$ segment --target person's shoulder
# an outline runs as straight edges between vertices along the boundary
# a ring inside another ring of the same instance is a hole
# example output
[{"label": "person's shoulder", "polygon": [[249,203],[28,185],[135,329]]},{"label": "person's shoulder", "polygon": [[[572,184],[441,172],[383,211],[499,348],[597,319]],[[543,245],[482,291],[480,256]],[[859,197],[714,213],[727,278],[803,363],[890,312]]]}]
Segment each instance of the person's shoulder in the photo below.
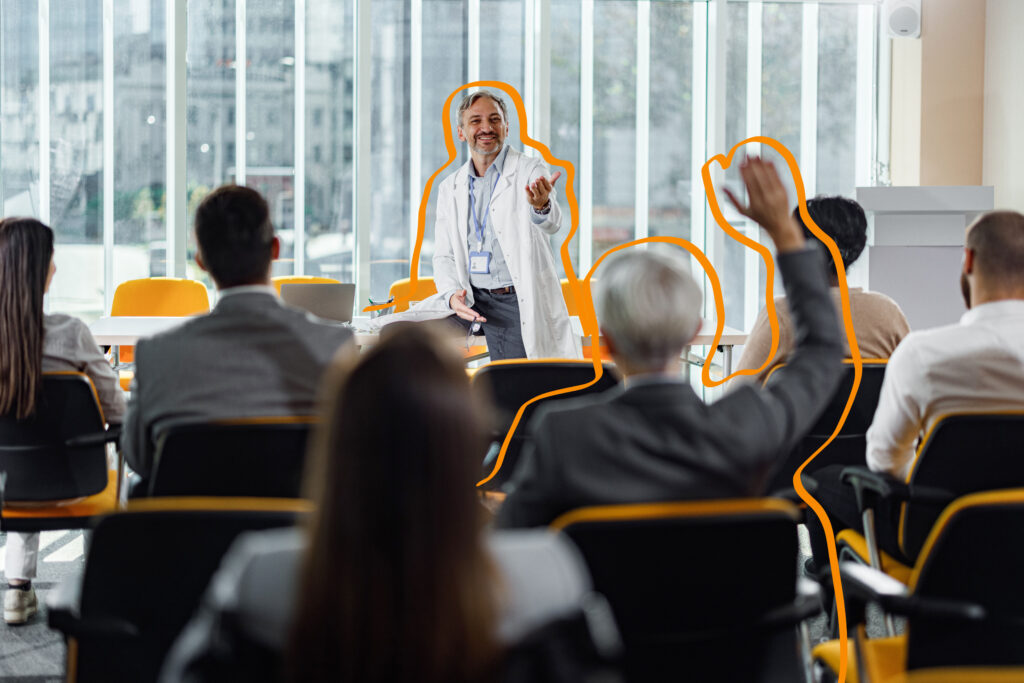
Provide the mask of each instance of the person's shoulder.
[{"label": "person's shoulder", "polygon": [[898,303],[893,299],[882,292],[862,290],[852,295],[851,301],[863,306],[872,308],[872,309],[893,314],[903,318],[904,314]]},{"label": "person's shoulder", "polygon": [[963,355],[965,346],[970,346],[972,331],[959,323],[908,332],[898,344],[888,360],[887,375],[897,370],[906,377],[910,372],[927,373],[932,365],[942,364],[944,360],[957,358]]},{"label": "person's shoulder", "polygon": [[591,581],[585,563],[574,545],[565,536],[543,529],[500,530],[488,536],[488,546],[494,558],[508,593],[507,607],[502,617],[499,634],[503,642],[513,642],[550,620],[569,614],[578,609],[584,597],[591,589]]},{"label": "person's shoulder", "polygon": [[623,394],[622,385],[597,393],[584,395],[546,402],[539,407],[532,420],[535,429],[560,429],[567,428],[578,423],[587,423],[609,412],[614,412],[616,400]]},{"label": "person's shoulder", "polygon": [[50,313],[44,315],[44,329],[47,335],[52,335],[57,334],[63,336],[80,336],[83,332],[89,332],[88,325],[83,321],[77,317],[62,313]]},{"label": "person's shoulder", "polygon": [[225,558],[224,569],[234,581],[238,592],[237,609],[249,636],[262,644],[277,647],[283,644],[293,610],[297,591],[299,564],[306,547],[306,539],[299,526],[261,531],[248,532],[238,537]]},{"label": "person's shoulder", "polygon": [[453,188],[457,178],[461,174],[467,174],[468,162],[458,166],[443,177],[439,186],[439,190],[450,190]]},{"label": "person's shoulder", "polygon": [[207,313],[185,319],[179,324],[169,329],[140,340],[136,341],[136,363],[141,355],[147,351],[158,353],[182,348],[183,341],[195,341],[212,322],[212,313]]}]

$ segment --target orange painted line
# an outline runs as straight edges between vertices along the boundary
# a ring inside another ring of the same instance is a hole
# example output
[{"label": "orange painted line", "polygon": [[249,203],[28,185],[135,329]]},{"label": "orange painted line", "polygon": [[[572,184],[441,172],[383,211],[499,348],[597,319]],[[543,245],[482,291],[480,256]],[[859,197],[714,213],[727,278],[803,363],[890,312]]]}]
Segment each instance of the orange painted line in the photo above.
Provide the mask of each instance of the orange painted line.
[{"label": "orange painted line", "polygon": [[[732,227],[723,216],[711,181],[709,169],[711,163],[717,161],[723,169],[728,168],[736,151],[745,144],[756,143],[770,146],[783,157],[794,180],[800,215],[804,224],[828,248],[836,268],[841,297],[843,323],[849,346],[851,363],[854,367],[854,380],[845,407],[835,428],[827,440],[799,466],[793,477],[793,485],[799,496],[815,513],[825,530],[837,610],[840,641],[840,663],[838,675],[838,683],[845,683],[848,668],[847,643],[848,639],[844,597],[838,569],[838,559],[832,526],[822,506],[803,486],[800,476],[807,465],[835,439],[843,427],[854,402],[862,377],[862,360],[853,327],[846,275],[841,256],[835,242],[816,225],[807,210],[805,189],[797,162],[790,151],[778,141],[764,136],[755,136],[738,143],[725,155],[717,155],[708,160],[702,169],[702,176],[709,205],[718,225],[730,236],[757,251],[765,261],[767,274],[766,293],[766,304],[772,332],[772,344],[766,362],[761,368],[737,372],[732,374],[755,374],[762,371],[774,357],[778,344],[778,328],[772,293],[774,262],[768,249],[747,238]],[[719,318],[716,341],[722,332],[723,321]],[[716,299],[721,293],[715,290]]]},{"label": "orange painted line", "polygon": [[[799,478],[807,465],[836,438],[846,420],[860,385],[862,370],[862,360],[853,328],[845,269],[837,245],[814,222],[807,211],[805,189],[797,162],[789,150],[777,140],[762,136],[751,137],[737,144],[725,155],[715,155],[702,166],[702,177],[711,210],[718,224],[727,234],[760,254],[766,265],[766,302],[772,333],[772,343],[765,366],[752,370],[740,370],[715,382],[710,376],[711,362],[724,331],[724,302],[719,279],[713,265],[703,252],[687,240],[671,237],[650,237],[625,243],[606,251],[593,265],[582,281],[577,276],[569,254],[569,245],[579,229],[579,209],[574,190],[575,168],[571,162],[555,158],[548,147],[527,135],[528,123],[524,102],[515,87],[500,81],[481,80],[464,84],[450,93],[443,106],[441,120],[448,160],[431,174],[425,185],[419,206],[417,236],[410,264],[409,281],[416,282],[425,226],[427,204],[435,180],[457,157],[449,116],[454,97],[463,90],[475,87],[503,90],[514,103],[520,125],[520,142],[539,151],[549,166],[558,166],[565,171],[565,194],[570,209],[571,227],[560,248],[560,258],[572,293],[578,305],[578,315],[585,335],[591,338],[594,379],[582,384],[546,392],[527,401],[520,407],[504,440],[491,473],[476,485],[481,486],[491,480],[500,469],[512,437],[527,407],[540,400],[581,390],[594,384],[603,376],[602,354],[599,342],[599,328],[591,294],[590,281],[597,267],[608,255],[625,248],[651,242],[661,242],[674,244],[688,251],[704,268],[714,295],[716,315],[716,332],[702,372],[702,383],[708,387],[718,386],[737,374],[755,374],[761,371],[774,356],[778,346],[778,326],[773,297],[774,261],[769,250],[738,232],[724,219],[711,181],[710,164],[717,161],[723,169],[728,168],[736,151],[746,143],[758,143],[770,146],[784,158],[795,182],[801,219],[829,250],[836,266],[842,305],[842,317],[855,373],[852,388],[843,412],[832,434],[796,471],[793,478],[794,487],[800,497],[817,515],[825,530],[836,598],[840,637],[839,683],[845,683],[847,670],[847,629],[844,600],[838,569],[838,559],[832,527],[820,503],[810,495]],[[411,290],[408,296],[396,298],[395,302],[364,308],[369,312],[408,302],[411,296]]]}]

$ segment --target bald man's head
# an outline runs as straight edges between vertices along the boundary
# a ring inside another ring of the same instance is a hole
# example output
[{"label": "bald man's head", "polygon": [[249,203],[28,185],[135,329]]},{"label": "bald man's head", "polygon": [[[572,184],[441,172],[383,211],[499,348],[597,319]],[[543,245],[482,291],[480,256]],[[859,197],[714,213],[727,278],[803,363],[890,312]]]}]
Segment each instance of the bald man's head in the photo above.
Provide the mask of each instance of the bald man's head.
[{"label": "bald man's head", "polygon": [[[1003,298],[1019,298],[1024,295],[1024,215],[1014,211],[992,211],[982,215],[968,228],[965,247],[969,251],[962,280],[967,299],[972,288],[982,288],[989,294],[988,299]],[[973,277],[973,284],[968,280],[968,276]]]}]

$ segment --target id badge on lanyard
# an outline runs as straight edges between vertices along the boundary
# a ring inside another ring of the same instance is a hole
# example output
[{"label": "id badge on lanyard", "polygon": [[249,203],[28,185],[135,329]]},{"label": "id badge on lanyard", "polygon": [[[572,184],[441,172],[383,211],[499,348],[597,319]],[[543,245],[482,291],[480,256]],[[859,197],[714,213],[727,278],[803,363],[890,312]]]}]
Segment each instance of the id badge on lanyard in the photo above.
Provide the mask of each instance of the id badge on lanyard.
[{"label": "id badge on lanyard", "polygon": [[491,252],[483,251],[470,251],[469,255],[470,261],[470,274],[490,274],[490,261],[492,256]]},{"label": "id badge on lanyard", "polygon": [[[477,250],[469,252],[470,268],[470,274],[490,274],[492,252],[483,250],[483,237],[487,222],[490,206],[490,201],[493,196],[493,192],[500,177],[500,172],[495,179],[491,195],[485,208],[483,222],[479,219],[475,207],[475,196],[472,190],[472,184],[470,190],[470,212],[474,222]],[[475,184],[475,179],[470,180]]]}]

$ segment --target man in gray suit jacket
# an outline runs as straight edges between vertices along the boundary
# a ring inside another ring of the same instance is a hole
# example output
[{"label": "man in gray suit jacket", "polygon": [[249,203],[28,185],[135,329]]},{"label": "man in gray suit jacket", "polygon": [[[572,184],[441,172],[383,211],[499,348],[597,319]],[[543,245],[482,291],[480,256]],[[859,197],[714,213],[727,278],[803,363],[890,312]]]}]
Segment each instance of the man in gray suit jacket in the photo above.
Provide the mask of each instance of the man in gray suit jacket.
[{"label": "man in gray suit jacket", "polygon": [[138,342],[135,353],[135,374],[121,443],[128,465],[145,479],[153,467],[153,437],[163,427],[177,421],[267,416],[312,414],[320,378],[328,362],[343,345],[355,353],[351,331],[283,304],[270,283],[270,268],[281,247],[270,222],[268,204],[258,192],[246,187],[227,185],[217,189],[205,198],[196,211],[197,264],[210,273],[219,291],[217,306],[207,315],[197,317],[168,332]]},{"label": "man in gray suit jacket", "polygon": [[625,389],[565,402],[539,413],[532,422],[533,448],[525,453],[510,483],[510,492],[497,517],[498,527],[543,526],[570,509],[591,505],[752,496],[761,494],[769,470],[813,422],[833,392],[841,372],[841,340],[820,254],[805,246],[803,232],[791,218],[787,194],[772,164],[753,158],[740,168],[751,202],[745,207],[727,191],[739,212],[762,225],[778,247],[776,260],[784,281],[796,330],[797,345],[787,365],[763,388],[746,385],[707,406],[680,377],[680,353],[699,331],[702,295],[682,259],[659,252],[633,250],[613,259],[599,271],[597,313],[610,353],[625,377]]}]

